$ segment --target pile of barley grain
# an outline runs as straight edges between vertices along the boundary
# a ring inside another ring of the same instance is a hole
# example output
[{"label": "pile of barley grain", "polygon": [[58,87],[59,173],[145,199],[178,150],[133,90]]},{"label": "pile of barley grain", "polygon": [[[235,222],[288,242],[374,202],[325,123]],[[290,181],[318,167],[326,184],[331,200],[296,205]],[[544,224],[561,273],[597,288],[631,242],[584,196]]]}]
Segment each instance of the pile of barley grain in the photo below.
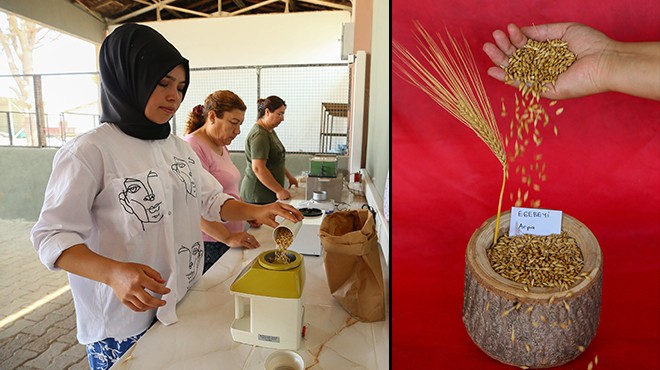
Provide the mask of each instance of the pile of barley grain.
[{"label": "pile of barley grain", "polygon": [[503,67],[506,73],[505,82],[510,83],[517,81],[521,82],[519,88],[525,97],[529,92],[538,100],[541,93],[548,90],[547,84],[554,84],[558,76],[567,69],[576,60],[576,56],[569,50],[566,42],[560,39],[544,41],[538,41],[529,39],[527,43],[522,47],[518,49],[509,57],[508,66]]},{"label": "pile of barley grain", "polygon": [[567,289],[574,283],[580,279],[580,272],[584,265],[584,261],[581,251],[574,238],[569,236],[565,231],[560,234],[554,234],[547,236],[524,235],[511,237],[506,234],[501,236],[495,245],[488,249],[487,255],[492,268],[503,277],[523,285],[524,289],[528,291],[530,287],[558,287],[563,290]]}]

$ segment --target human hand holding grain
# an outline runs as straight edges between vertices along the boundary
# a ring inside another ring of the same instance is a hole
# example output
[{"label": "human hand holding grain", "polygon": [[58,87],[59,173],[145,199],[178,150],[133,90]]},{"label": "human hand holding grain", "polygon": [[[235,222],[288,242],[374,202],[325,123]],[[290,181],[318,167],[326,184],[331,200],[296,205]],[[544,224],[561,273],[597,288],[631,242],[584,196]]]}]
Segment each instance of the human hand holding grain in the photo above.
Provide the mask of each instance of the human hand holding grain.
[{"label": "human hand holding grain", "polygon": [[608,91],[615,91],[646,98],[660,100],[660,79],[648,76],[660,76],[660,42],[623,43],[613,40],[599,31],[580,23],[553,23],[555,24],[536,25],[519,28],[512,23],[507,26],[508,35],[499,29],[492,33],[495,43],[487,42],[483,45],[483,50],[498,67],[490,67],[487,74],[501,81],[505,81],[505,71],[499,66],[508,66],[509,57],[530,39],[541,41],[560,39],[566,42],[569,48],[577,57],[576,61],[564,72],[559,75],[554,85],[540,96],[551,99],[565,99],[585,96]]}]

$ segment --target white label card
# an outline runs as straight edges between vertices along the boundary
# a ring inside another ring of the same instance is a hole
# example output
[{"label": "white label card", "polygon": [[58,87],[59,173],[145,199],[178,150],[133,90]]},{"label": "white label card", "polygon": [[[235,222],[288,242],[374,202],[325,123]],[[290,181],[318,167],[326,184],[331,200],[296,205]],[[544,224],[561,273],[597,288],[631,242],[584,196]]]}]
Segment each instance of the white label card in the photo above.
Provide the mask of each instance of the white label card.
[{"label": "white label card", "polygon": [[540,236],[544,236],[561,233],[562,211],[531,208],[512,207],[511,212],[509,235],[514,236],[529,234]]}]

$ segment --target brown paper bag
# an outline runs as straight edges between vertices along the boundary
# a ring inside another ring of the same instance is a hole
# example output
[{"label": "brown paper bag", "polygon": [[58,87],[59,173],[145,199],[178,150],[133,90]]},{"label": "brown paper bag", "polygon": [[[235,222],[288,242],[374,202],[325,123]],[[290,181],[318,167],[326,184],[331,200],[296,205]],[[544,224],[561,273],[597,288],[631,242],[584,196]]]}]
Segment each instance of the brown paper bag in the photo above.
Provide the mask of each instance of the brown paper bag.
[{"label": "brown paper bag", "polygon": [[320,226],[320,238],[323,249],[324,265],[329,286],[331,293],[348,313],[357,319],[364,322],[380,321],[385,319],[385,296],[383,278],[373,216],[368,209],[346,211],[337,211],[325,217]]}]

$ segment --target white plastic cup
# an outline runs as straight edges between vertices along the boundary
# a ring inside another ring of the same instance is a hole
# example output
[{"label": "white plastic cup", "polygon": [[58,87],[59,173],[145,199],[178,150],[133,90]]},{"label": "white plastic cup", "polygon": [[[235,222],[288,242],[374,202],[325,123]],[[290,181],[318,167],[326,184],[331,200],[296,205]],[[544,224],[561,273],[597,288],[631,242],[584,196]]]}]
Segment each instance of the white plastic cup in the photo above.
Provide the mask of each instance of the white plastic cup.
[{"label": "white plastic cup", "polygon": [[283,219],[276,228],[272,231],[272,237],[275,244],[277,246],[276,236],[278,235],[280,229],[287,229],[291,232],[293,236],[294,241],[302,225],[302,221],[294,222],[287,219]]},{"label": "white plastic cup", "polygon": [[274,352],[268,356],[265,362],[265,370],[304,370],[305,365],[303,360],[301,356],[297,353],[293,351],[289,350],[279,350]]}]

